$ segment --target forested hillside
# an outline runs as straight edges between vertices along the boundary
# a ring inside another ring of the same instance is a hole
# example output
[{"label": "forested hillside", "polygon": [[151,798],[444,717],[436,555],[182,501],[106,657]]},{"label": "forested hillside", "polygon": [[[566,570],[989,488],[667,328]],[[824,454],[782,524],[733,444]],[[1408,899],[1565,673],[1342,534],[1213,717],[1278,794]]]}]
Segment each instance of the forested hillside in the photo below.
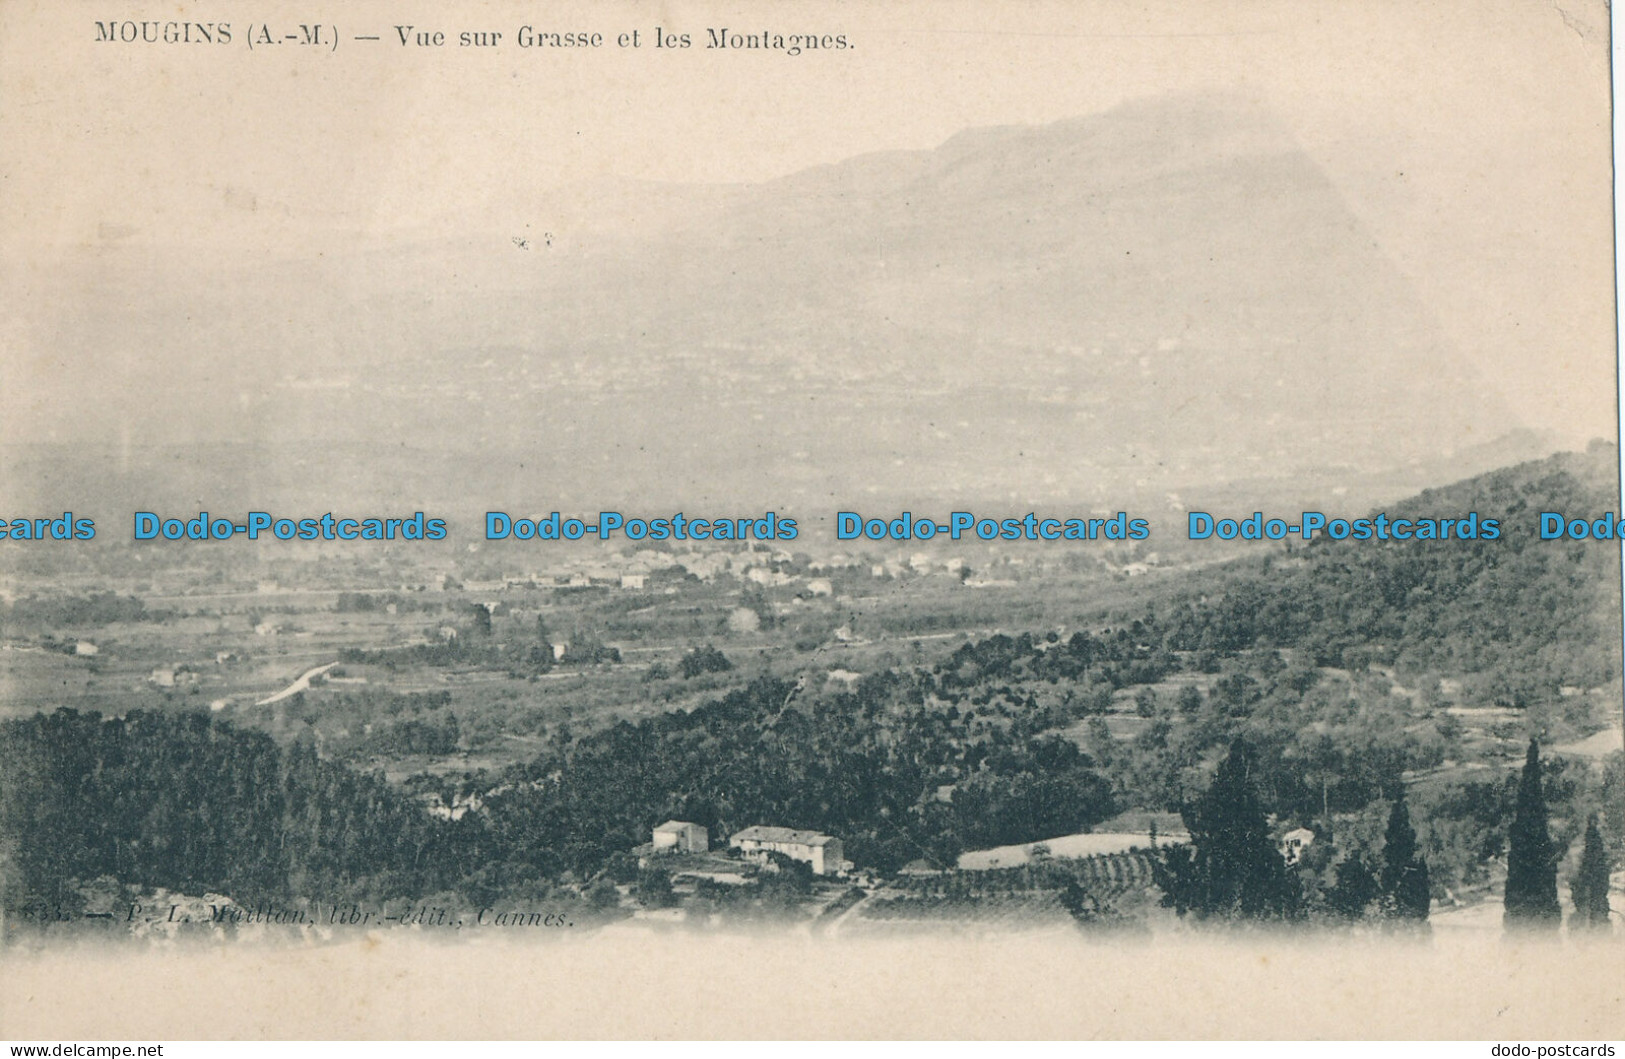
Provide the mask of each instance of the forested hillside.
[{"label": "forested hillside", "polygon": [[1619,546],[1612,542],[1541,541],[1536,533],[1539,512],[1554,511],[1591,519],[1619,511],[1616,449],[1599,445],[1586,454],[1568,454],[1499,471],[1429,492],[1388,509],[1390,516],[1409,519],[1459,517],[1469,512],[1500,522],[1499,540],[1369,541],[1318,539],[1292,556],[1237,566],[1200,598],[1185,597],[1164,619],[1166,647],[1177,650],[1237,651],[1263,645],[1304,648],[1316,665],[1358,668],[1373,663],[1392,666],[1407,675],[1427,672],[1472,677],[1487,698],[1521,707],[1556,697],[1562,685],[1595,686],[1619,678]]},{"label": "forested hillside", "polygon": [[[1049,733],[1047,715],[965,708],[932,696],[928,675],[887,672],[867,678],[853,693],[799,696],[789,683],[765,680],[692,712],[669,714],[634,725],[623,723],[542,756],[488,802],[496,847],[548,868],[589,870],[642,840],[651,826],[669,818],[693,820],[723,835],[757,822],[823,830],[845,837],[847,852],[857,863],[892,868],[922,856],[950,862],[960,849],[1083,830],[1116,811],[1109,789],[1074,743]],[[938,787],[957,783],[951,803],[934,797]]]},{"label": "forested hillside", "polygon": [[170,715],[134,712],[120,719],[62,710],[6,723],[0,734],[0,878],[7,907],[75,905],[74,884],[106,877],[124,884],[193,893],[222,892],[241,900],[394,896],[433,892],[456,880],[458,828],[433,818],[381,779],[321,760],[306,743],[279,748],[269,736],[191,713]]}]

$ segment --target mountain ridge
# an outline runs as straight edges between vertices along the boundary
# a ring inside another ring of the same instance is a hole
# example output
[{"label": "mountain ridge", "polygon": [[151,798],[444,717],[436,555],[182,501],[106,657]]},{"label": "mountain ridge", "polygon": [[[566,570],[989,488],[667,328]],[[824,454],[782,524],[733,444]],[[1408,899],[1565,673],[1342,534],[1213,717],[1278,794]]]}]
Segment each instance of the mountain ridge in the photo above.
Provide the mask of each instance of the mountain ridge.
[{"label": "mountain ridge", "polygon": [[1053,125],[966,130],[931,150],[874,154],[748,186],[665,190],[669,226],[627,243],[526,235],[474,247],[249,266],[212,286],[100,272],[93,312],[66,313],[46,344],[93,354],[62,392],[20,410],[36,437],[114,446],[125,455],[230,440],[260,449],[266,471],[305,459],[315,480],[355,481],[354,463],[324,465],[324,454],[408,441],[431,457],[406,471],[405,490],[467,480],[469,464],[500,464],[510,480],[540,479],[553,494],[604,496],[607,504],[681,489],[757,507],[788,483],[805,494],[901,495],[929,482],[943,498],[997,491],[1051,501],[1270,475],[1318,480],[1324,467],[1347,464],[1362,473],[1441,459],[1520,428],[1282,124],[1249,100],[1180,98],[1143,101]]}]

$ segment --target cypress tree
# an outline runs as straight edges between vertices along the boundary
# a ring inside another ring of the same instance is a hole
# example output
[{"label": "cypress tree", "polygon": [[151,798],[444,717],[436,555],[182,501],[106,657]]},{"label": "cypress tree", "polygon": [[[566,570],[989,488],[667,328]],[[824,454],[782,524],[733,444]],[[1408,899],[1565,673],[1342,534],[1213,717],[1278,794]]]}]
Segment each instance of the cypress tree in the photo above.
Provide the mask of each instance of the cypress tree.
[{"label": "cypress tree", "polygon": [[1509,834],[1506,883],[1504,895],[1504,923],[1509,927],[1557,928],[1562,918],[1556,887],[1556,858],[1548,830],[1548,814],[1543,790],[1538,741],[1531,739],[1520,781],[1514,815]]},{"label": "cypress tree", "polygon": [[1424,921],[1428,918],[1430,907],[1430,879],[1426,863],[1418,854],[1416,833],[1410,821],[1407,806],[1402,792],[1391,808],[1385,836],[1381,881],[1384,910],[1391,917],[1402,920]]},{"label": "cypress tree", "polygon": [[1181,914],[1189,912],[1201,918],[1267,919],[1291,917],[1297,910],[1296,878],[1289,874],[1273,839],[1254,784],[1255,762],[1248,748],[1238,740],[1220,765],[1208,790],[1182,814],[1192,838],[1188,847],[1169,847],[1156,870],[1157,880],[1167,899]]},{"label": "cypress tree", "polygon": [[1358,856],[1352,856],[1339,864],[1335,873],[1335,883],[1326,896],[1331,908],[1343,917],[1354,920],[1364,917],[1371,903],[1379,898],[1380,894],[1378,883],[1364,859]]},{"label": "cypress tree", "polygon": [[1597,822],[1596,814],[1592,814],[1588,821],[1581,858],[1575,874],[1570,883],[1574,909],[1571,925],[1592,929],[1608,929],[1610,925],[1609,880],[1609,858]]}]

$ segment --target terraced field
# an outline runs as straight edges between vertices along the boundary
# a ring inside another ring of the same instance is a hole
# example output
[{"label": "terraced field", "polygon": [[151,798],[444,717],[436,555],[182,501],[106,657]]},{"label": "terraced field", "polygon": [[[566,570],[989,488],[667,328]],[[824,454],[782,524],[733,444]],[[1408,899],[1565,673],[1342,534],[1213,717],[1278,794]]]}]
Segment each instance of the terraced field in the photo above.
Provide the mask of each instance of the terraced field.
[{"label": "terraced field", "polygon": [[911,878],[858,907],[856,917],[867,923],[905,923],[966,922],[1000,926],[1034,925],[1070,921],[1066,893],[1073,884],[1081,891],[1081,902],[1094,915],[1112,912],[1125,897],[1142,895],[1152,884],[1153,853],[1135,850],[1080,858],[1041,860],[1021,867]]}]

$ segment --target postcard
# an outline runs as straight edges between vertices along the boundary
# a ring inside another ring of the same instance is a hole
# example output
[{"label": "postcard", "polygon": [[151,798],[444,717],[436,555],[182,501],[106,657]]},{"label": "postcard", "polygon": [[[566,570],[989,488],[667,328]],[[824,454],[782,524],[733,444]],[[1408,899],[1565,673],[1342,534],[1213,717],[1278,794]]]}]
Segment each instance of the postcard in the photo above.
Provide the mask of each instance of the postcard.
[{"label": "postcard", "polygon": [[16,1040],[747,1038],[1440,1039],[1596,1043],[1621,1027],[1625,820],[1610,18],[1603,2],[1106,2],[219,2],[102,5],[4,0],[0,17],[0,1036]]}]

